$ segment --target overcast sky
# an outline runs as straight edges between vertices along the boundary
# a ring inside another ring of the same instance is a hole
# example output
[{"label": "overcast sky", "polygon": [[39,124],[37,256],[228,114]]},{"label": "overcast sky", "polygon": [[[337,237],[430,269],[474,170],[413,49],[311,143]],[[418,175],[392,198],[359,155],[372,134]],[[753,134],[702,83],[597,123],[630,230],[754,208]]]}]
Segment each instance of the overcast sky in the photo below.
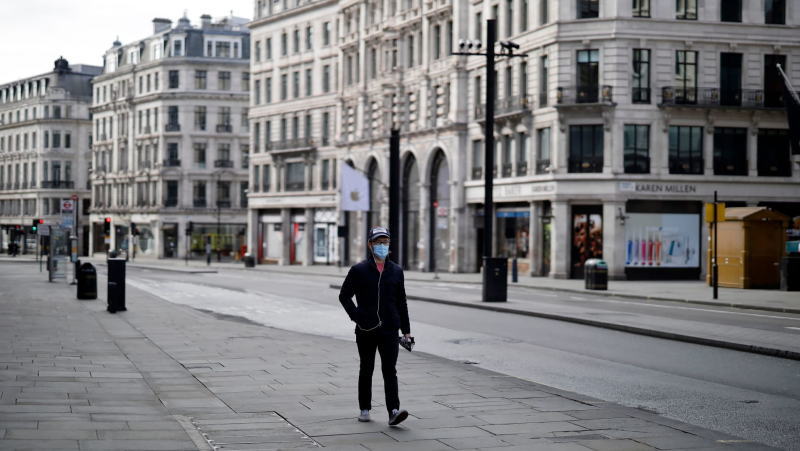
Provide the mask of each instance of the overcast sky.
[{"label": "overcast sky", "polygon": [[72,64],[85,64],[102,65],[102,54],[110,47],[117,36],[123,44],[152,35],[152,19],[156,17],[168,18],[175,23],[185,12],[193,25],[199,24],[199,15],[210,14],[214,19],[230,15],[232,10],[234,16],[252,18],[254,0],[126,0],[0,0],[0,15],[4,18],[0,31],[0,84],[50,71],[56,59],[61,55]]}]

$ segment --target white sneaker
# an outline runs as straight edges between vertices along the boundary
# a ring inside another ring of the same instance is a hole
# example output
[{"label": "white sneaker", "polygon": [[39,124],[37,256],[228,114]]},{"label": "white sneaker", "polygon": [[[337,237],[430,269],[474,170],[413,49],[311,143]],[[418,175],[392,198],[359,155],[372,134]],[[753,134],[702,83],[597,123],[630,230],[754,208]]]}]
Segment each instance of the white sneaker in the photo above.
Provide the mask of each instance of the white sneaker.
[{"label": "white sneaker", "polygon": [[394,426],[399,424],[405,420],[408,416],[408,411],[401,409],[402,410],[394,409],[391,414],[389,420],[389,425]]},{"label": "white sneaker", "polygon": [[360,422],[367,422],[371,421],[370,419],[370,415],[369,410],[361,410],[361,412],[358,418],[359,423]]}]

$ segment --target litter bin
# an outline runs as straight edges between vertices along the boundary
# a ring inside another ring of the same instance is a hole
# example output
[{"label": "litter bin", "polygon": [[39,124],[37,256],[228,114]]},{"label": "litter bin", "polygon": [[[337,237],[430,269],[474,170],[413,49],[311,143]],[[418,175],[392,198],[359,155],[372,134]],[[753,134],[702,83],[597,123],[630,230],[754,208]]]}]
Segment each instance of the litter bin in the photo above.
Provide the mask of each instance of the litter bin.
[{"label": "litter bin", "polygon": [[254,257],[250,254],[245,254],[244,259],[243,257],[244,263],[246,268],[254,268],[255,266],[255,261]]},{"label": "litter bin", "polygon": [[126,311],[125,300],[125,267],[126,261],[122,258],[116,258],[112,259],[108,259],[108,287],[107,302],[108,304],[107,311],[114,314],[118,311]]},{"label": "litter bin", "polygon": [[507,291],[508,259],[504,257],[483,257],[483,290],[482,295],[483,302],[507,302]]},{"label": "litter bin", "polygon": [[784,256],[781,261],[781,274],[780,289],[784,291],[800,291],[800,254],[792,254],[794,255]]},{"label": "litter bin", "polygon": [[606,262],[600,259],[587,259],[584,265],[585,289],[590,290],[607,290],[608,286],[608,268]]},{"label": "litter bin", "polygon": [[79,268],[77,272],[77,299],[97,299],[97,276],[95,267],[89,263],[83,263]]}]

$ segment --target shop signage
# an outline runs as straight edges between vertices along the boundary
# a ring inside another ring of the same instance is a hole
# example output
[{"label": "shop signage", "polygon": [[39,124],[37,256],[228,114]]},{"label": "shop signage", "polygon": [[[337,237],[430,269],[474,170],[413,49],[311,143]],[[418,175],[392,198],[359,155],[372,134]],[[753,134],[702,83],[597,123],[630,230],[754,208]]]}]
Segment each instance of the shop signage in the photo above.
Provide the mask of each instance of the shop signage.
[{"label": "shop signage", "polygon": [[526,217],[530,217],[530,211],[496,211],[496,217],[501,218],[509,218]]},{"label": "shop signage", "polygon": [[657,183],[619,182],[619,190],[625,192],[658,193],[685,194],[692,194],[697,193],[697,186],[693,184],[679,184]]},{"label": "shop signage", "polygon": [[540,184],[532,185],[531,188],[531,192],[534,193],[552,192],[555,191],[555,185],[551,183],[546,183],[548,184]]}]

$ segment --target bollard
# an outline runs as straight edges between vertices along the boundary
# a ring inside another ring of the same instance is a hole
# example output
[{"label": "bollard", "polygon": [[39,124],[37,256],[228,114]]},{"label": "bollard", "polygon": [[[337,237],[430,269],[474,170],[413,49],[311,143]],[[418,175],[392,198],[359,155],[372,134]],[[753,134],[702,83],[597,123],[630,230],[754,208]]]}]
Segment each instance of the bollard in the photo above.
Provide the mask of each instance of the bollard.
[{"label": "bollard", "polygon": [[517,258],[515,257],[512,261],[512,283],[517,283],[518,281],[518,271]]},{"label": "bollard", "polygon": [[108,289],[107,300],[108,304],[107,311],[114,314],[118,311],[126,311],[125,298],[125,258],[108,259]]}]

